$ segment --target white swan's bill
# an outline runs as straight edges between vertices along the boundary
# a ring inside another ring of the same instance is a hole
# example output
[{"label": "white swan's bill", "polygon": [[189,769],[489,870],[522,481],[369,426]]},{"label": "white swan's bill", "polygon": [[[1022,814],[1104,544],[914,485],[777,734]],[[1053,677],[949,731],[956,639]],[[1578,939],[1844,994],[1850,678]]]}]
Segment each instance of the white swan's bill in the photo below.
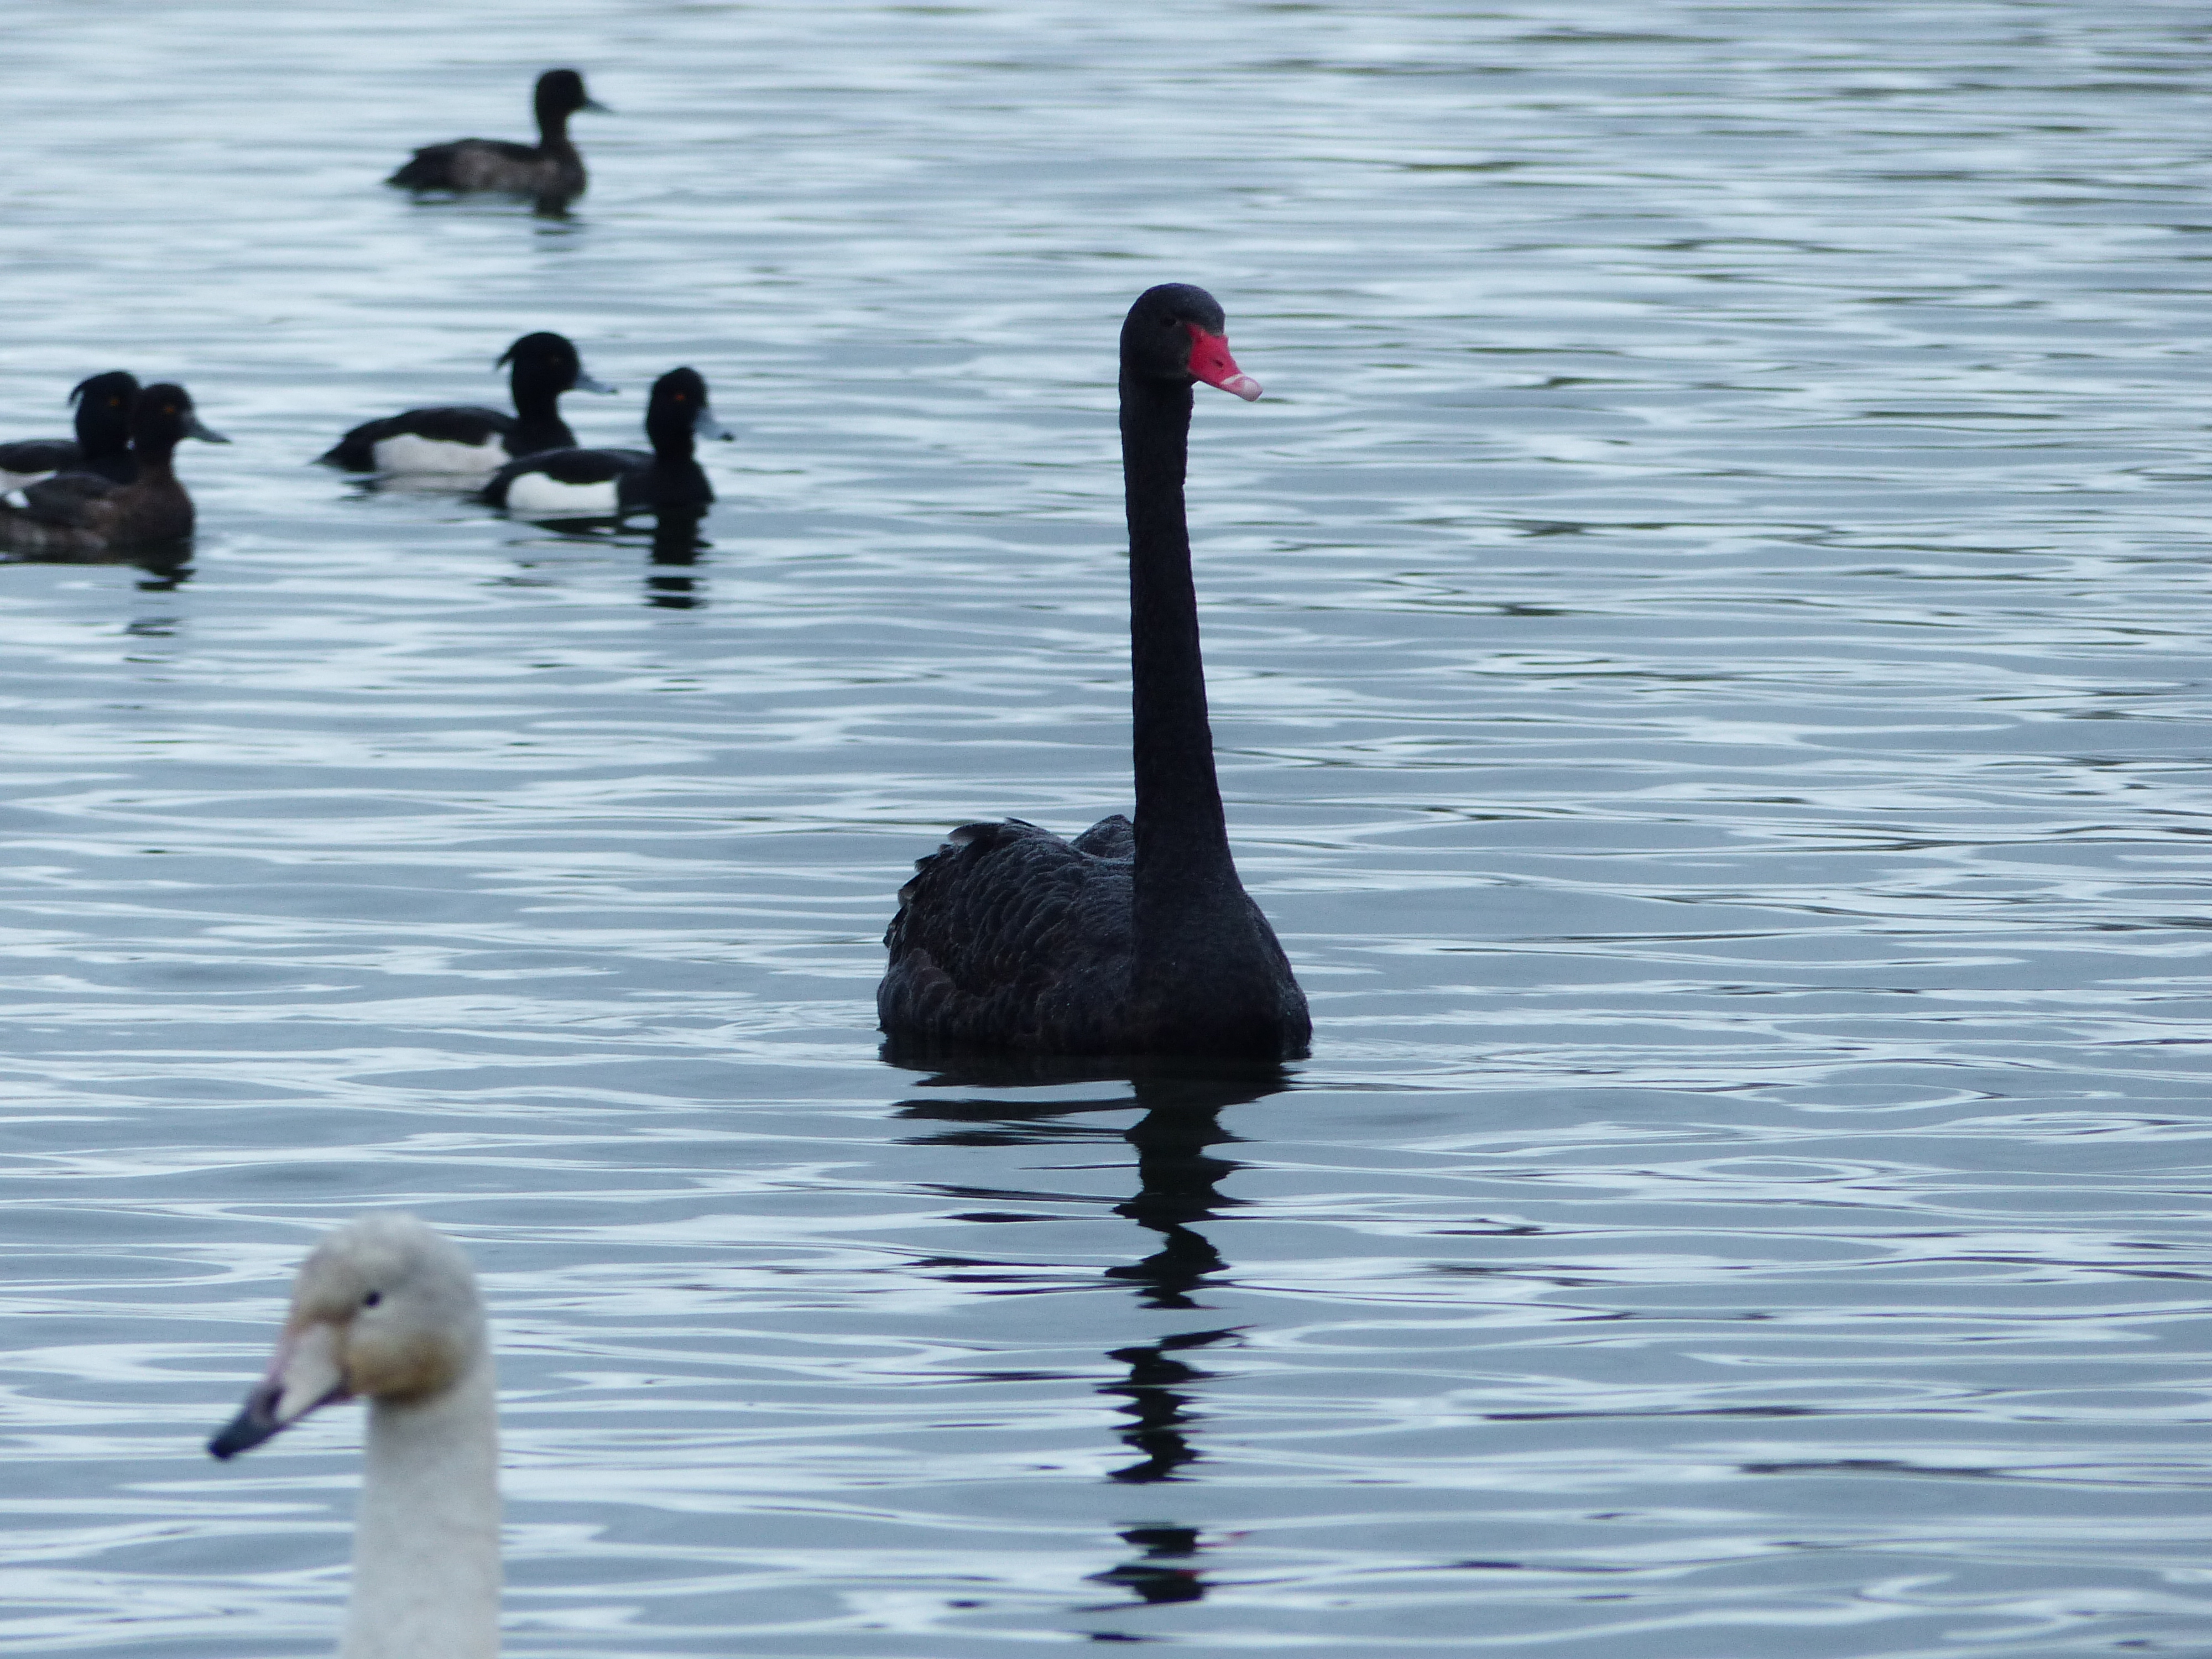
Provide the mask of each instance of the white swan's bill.
[{"label": "white swan's bill", "polygon": [[461,477],[477,477],[489,474],[508,459],[496,433],[475,445],[425,437],[418,434],[403,433],[377,441],[372,448],[375,467],[379,472],[432,474]]},{"label": "white swan's bill", "polygon": [[580,484],[565,483],[542,471],[525,471],[515,476],[508,484],[504,504],[508,509],[529,514],[581,517],[610,515],[619,511],[618,483],[613,478]]}]

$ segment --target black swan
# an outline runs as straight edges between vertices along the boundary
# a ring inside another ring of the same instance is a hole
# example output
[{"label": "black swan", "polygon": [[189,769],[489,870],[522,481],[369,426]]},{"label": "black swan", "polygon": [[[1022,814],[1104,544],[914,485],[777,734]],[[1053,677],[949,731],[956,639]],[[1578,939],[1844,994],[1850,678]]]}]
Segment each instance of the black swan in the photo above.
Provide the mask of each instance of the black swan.
[{"label": "black swan", "polygon": [[588,94],[579,72],[566,68],[546,70],[537,81],[533,102],[540,137],[536,147],[503,140],[470,138],[422,147],[386,181],[391,185],[417,191],[490,192],[531,197],[541,211],[557,212],[586,188],[586,174],[580,157],[567,134],[568,117],[578,111],[607,112]]},{"label": "black swan", "polygon": [[117,369],[89,377],[72,390],[70,400],[76,405],[74,439],[22,440],[0,445],[0,488],[16,488],[61,471],[90,471],[123,484],[135,477],[135,464],[129,453],[130,415],[139,386],[134,375]]},{"label": "black swan", "polygon": [[1231,360],[1219,304],[1194,286],[1167,283],[1139,296],[1121,331],[1121,425],[1130,551],[1135,821],[1110,816],[1070,842],[1021,820],[964,824],[918,866],[884,937],[890,963],[877,994],[880,1024],[895,1050],[993,1049],[1064,1054],[1147,1054],[1284,1059],[1305,1054],[1312,1029],[1304,997],[1269,923],[1240,884],[1229,846],[1211,742],[1183,493],[1194,381],[1200,380],[1251,400],[1261,390]]},{"label": "black swan", "polygon": [[515,339],[494,367],[510,366],[510,389],[516,412],[512,416],[483,406],[436,406],[415,409],[357,425],[317,459],[323,464],[349,471],[480,477],[511,459],[575,444],[574,434],[560,416],[557,399],[573,389],[611,395],[615,389],[585,373],[577,348],[565,336],[540,331]]},{"label": "black swan", "polygon": [[706,382],[695,370],[682,367],[660,376],[653,387],[644,422],[652,451],[562,447],[518,459],[501,468],[480,492],[486,502],[527,514],[558,517],[618,516],[630,513],[675,508],[702,509],[714,501],[713,490],[694,454],[696,438],[730,438],[711,411]]},{"label": "black swan", "polygon": [[192,532],[194,505],[173,471],[175,447],[187,436],[215,444],[229,441],[199,422],[185,389],[171,383],[141,389],[134,400],[131,419],[131,453],[136,465],[136,476],[126,484],[90,471],[65,471],[26,487],[22,507],[0,501],[0,546],[30,553],[92,554],[179,539]]}]

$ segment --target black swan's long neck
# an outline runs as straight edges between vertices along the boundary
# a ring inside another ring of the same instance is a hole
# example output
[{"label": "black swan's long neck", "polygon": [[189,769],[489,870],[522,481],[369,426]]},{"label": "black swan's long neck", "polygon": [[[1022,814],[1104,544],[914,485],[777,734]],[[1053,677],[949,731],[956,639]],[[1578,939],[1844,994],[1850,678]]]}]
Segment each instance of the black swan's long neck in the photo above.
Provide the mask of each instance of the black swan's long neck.
[{"label": "black swan's long neck", "polygon": [[1186,901],[1234,874],[1213,758],[1184,501],[1184,485],[1192,386],[1125,373],[1121,380],[1121,428],[1130,557],[1137,885],[1140,933],[1148,902]]}]

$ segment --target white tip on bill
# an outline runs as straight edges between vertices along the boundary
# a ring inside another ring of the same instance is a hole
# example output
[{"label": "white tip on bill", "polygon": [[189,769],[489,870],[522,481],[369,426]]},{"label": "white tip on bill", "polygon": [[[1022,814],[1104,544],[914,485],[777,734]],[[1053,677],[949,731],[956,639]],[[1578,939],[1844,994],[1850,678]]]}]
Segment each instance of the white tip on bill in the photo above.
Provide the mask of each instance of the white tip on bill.
[{"label": "white tip on bill", "polygon": [[1257,400],[1262,395],[1262,389],[1259,383],[1249,375],[1240,373],[1216,383],[1223,389],[1247,401]]}]

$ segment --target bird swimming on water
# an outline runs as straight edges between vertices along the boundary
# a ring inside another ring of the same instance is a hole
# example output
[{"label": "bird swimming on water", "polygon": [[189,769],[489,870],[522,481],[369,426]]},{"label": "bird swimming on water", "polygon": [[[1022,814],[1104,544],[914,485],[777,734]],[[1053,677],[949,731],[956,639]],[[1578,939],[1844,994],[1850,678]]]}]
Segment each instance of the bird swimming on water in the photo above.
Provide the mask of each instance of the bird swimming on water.
[{"label": "bird swimming on water", "polygon": [[701,513],[715,500],[712,488],[696,457],[695,442],[701,438],[728,440],[732,435],[713,415],[704,378],[690,368],[678,368],[661,375],[652,390],[645,421],[650,451],[567,447],[526,455],[506,464],[479,492],[487,503],[537,517],[602,517],[672,509]]},{"label": "bird swimming on water", "polygon": [[323,464],[354,471],[479,477],[514,458],[574,445],[576,437],[558,412],[558,398],[572,389],[611,395],[616,390],[585,373],[575,345],[559,333],[541,331],[515,339],[494,367],[511,364],[510,386],[515,415],[482,406],[436,406],[415,409],[359,424],[317,459]]},{"label": "bird swimming on water", "polygon": [[173,451],[185,437],[220,445],[229,441],[199,421],[189,395],[181,386],[164,382],[142,389],[134,396],[130,422],[130,456],[135,471],[127,483],[90,471],[61,471],[21,490],[21,504],[0,500],[0,546],[33,554],[94,555],[181,540],[194,530],[195,507],[173,471]]},{"label": "bird swimming on water", "polygon": [[319,1407],[360,1398],[369,1402],[364,1474],[356,1522],[352,1578],[340,1659],[492,1659],[497,1651],[501,1575],[495,1364],[475,1275],[462,1249],[414,1215],[372,1212],[323,1237],[295,1275],[289,1310],[269,1369],[235,1417],[208,1443],[211,1455],[224,1461],[261,1444]]},{"label": "bird swimming on water", "polygon": [[884,936],[890,963],[878,990],[878,1018],[894,1048],[922,1053],[982,1049],[1068,1054],[1167,1054],[1274,1060],[1305,1054],[1312,1029],[1304,996],[1267,921],[1241,885],[1231,853],[1212,748],[1184,500],[1188,436],[1198,380],[1253,400],[1261,390],[1231,357],[1221,307],[1203,289],[1171,283],[1146,290],[1127,313],[1121,337],[1121,425],[1130,562],[1135,817],[1108,817],[1069,842],[1022,820],[966,823],[918,866]]},{"label": "bird swimming on water", "polygon": [[90,471],[123,484],[135,476],[136,465],[129,453],[131,410],[140,386],[134,375],[117,369],[87,378],[70,392],[70,401],[76,404],[74,439],[33,439],[0,443],[0,489],[17,488],[62,471]]},{"label": "bird swimming on water", "polygon": [[608,112],[588,94],[580,72],[562,67],[544,71],[535,84],[534,106],[540,141],[534,146],[503,140],[470,138],[422,147],[386,181],[390,185],[416,191],[488,192],[530,197],[540,211],[557,213],[586,188],[587,178],[581,158],[568,135],[568,117],[580,111]]}]

